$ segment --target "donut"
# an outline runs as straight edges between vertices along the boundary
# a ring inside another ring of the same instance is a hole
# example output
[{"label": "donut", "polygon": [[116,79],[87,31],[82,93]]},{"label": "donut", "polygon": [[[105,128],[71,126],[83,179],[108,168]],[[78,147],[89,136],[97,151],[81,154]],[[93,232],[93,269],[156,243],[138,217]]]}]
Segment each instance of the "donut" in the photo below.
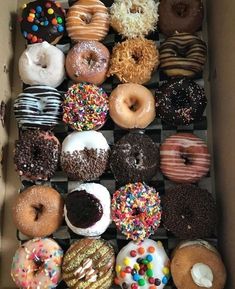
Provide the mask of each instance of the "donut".
[{"label": "donut", "polygon": [[160,149],[160,168],[163,174],[172,181],[178,183],[195,183],[205,176],[206,176],[210,168],[210,155],[207,146],[204,141],[199,138],[195,135],[190,133],[177,133],[165,139],[165,141],[161,144]]},{"label": "donut", "polygon": [[216,205],[213,197],[207,190],[191,185],[187,184],[185,185],[178,185],[174,187],[169,188],[162,197],[162,222],[166,229],[172,232],[176,236],[183,239],[211,237],[214,232],[216,225]]},{"label": "donut", "polygon": [[204,9],[203,4],[201,0],[161,0],[159,7],[159,21],[158,25],[162,33],[169,36],[173,34],[177,31],[178,32],[183,32],[194,33],[200,29],[201,27],[204,15]]},{"label": "donut", "polygon": [[127,84],[121,84],[116,87],[112,92],[109,98],[109,106],[110,116],[115,123],[119,126],[125,129],[146,128],[155,118],[156,113],[155,110],[155,100],[152,92],[143,86],[138,84],[129,83]]},{"label": "donut", "polygon": [[69,228],[75,233],[79,235],[86,236],[98,236],[104,233],[110,224],[111,222],[111,214],[110,210],[111,200],[110,195],[107,189],[103,186],[99,184],[95,183],[87,183],[80,185],[71,192],[66,197],[64,210],[65,220]]},{"label": "donut", "polygon": [[204,65],[206,61],[207,52],[207,48],[206,43],[197,36],[186,33],[177,33],[170,37],[161,45],[159,50],[160,54],[160,68],[167,76],[174,77],[178,76],[193,77],[197,76],[203,69]]},{"label": "donut", "polygon": [[144,181],[145,182],[150,181],[156,173],[159,167],[159,153],[158,146],[153,142],[151,138],[144,134],[140,133],[129,133],[123,137],[113,146],[112,151],[110,157],[110,167],[113,173],[115,178],[119,183],[124,184],[132,182]]},{"label": "donut", "polygon": [[122,289],[128,289],[126,288],[137,289],[141,288],[144,289],[161,289],[167,284],[170,277],[169,263],[169,259],[164,249],[163,245],[161,241],[156,242],[150,239],[144,239],[142,243],[137,243],[132,241],[122,248],[120,252],[118,253],[116,261],[116,276],[115,281],[120,285]]},{"label": "donut", "polygon": [[21,193],[18,196],[13,207],[13,217],[15,224],[19,231],[27,236],[32,237],[44,237],[50,235],[58,229],[62,222],[63,218],[63,206],[64,202],[61,196],[57,191],[50,187],[38,185],[35,185],[26,189]]},{"label": "donut", "polygon": [[108,144],[105,138],[102,133],[94,131],[85,131],[83,132],[74,132],[68,135],[64,140],[62,144],[61,163],[62,170],[67,174],[70,179],[75,180],[82,181],[86,181],[93,180],[100,177],[104,172],[108,164],[109,157],[110,153],[110,149]]},{"label": "donut", "polygon": [[113,28],[120,34],[124,37],[129,38],[142,37],[149,34],[149,32],[153,32],[156,28],[158,20],[158,4],[153,0],[130,0],[132,1],[124,0],[115,0],[110,9],[110,23]]},{"label": "donut", "polygon": [[18,174],[23,178],[35,181],[36,180],[47,180],[53,176],[57,168],[59,159],[60,151],[60,144],[58,140],[51,131],[32,130],[28,130],[26,131],[22,131],[19,139],[15,141],[14,161]]},{"label": "donut", "polygon": [[32,85],[43,85],[53,87],[58,87],[63,81],[65,77],[65,70],[64,66],[65,62],[65,57],[62,51],[56,47],[44,41],[41,43],[37,43],[33,45],[29,45],[20,57],[19,62],[19,74],[21,79],[25,84]]},{"label": "donut", "polygon": [[74,129],[78,131],[95,130],[99,129],[103,126],[106,121],[109,108],[108,101],[108,96],[102,88],[97,86],[93,84],[83,83],[78,83],[80,84],[75,84],[70,87],[65,95],[65,99],[63,103],[63,121],[68,124]]},{"label": "donut", "polygon": [[197,289],[204,288],[219,289],[223,289],[225,285],[226,279],[226,270],[220,255],[216,248],[209,243],[205,241],[201,240],[195,240],[193,241],[185,241],[179,244],[179,246],[174,250],[172,259],[171,264],[171,271],[173,279],[175,284],[178,289]]},{"label": "donut", "polygon": [[131,239],[135,241],[141,241],[146,238],[155,233],[160,223],[161,217],[161,211],[160,200],[158,192],[153,188],[148,186],[144,183],[137,182],[139,183],[130,183],[122,187],[116,191],[113,195],[111,206],[111,210],[112,218],[116,225],[119,230],[125,235],[127,239]]},{"label": "donut", "polygon": [[110,56],[109,50],[101,43],[96,41],[81,41],[74,46],[68,53],[66,60],[66,70],[69,77],[71,79],[76,83],[83,82],[87,82],[92,83],[98,85],[102,84],[105,80],[108,69]]},{"label": "donut", "polygon": [[108,33],[109,29],[109,15],[108,10],[102,2],[98,0],[78,0],[74,5],[70,7],[67,13],[66,20],[66,26],[68,33],[69,37],[75,42],[86,40],[92,40],[99,41],[103,40]]},{"label": "donut", "polygon": [[108,76],[112,76],[114,75],[123,83],[130,82],[134,83],[143,84],[149,81],[154,70],[158,68],[159,62],[159,53],[155,42],[151,40],[136,38],[138,39],[130,39],[120,43],[116,44],[113,49],[110,61],[110,68],[109,66]]},{"label": "donut", "polygon": [[81,239],[72,244],[71,246],[65,254],[63,261],[62,268],[62,276],[69,288],[74,289],[83,289],[87,288],[94,289],[107,289],[111,287],[113,281],[114,273],[115,253],[113,247],[107,242],[102,239],[92,239],[84,238],[86,239]]},{"label": "donut", "polygon": [[59,245],[53,240],[48,238],[40,239],[42,238],[36,238],[26,242],[19,247],[16,252],[13,258],[11,269],[11,275],[17,287],[24,289],[53,288],[57,286],[60,280],[61,276],[61,269],[63,254],[63,252]]},{"label": "donut", "polygon": [[171,79],[162,84],[159,89],[156,90],[156,113],[158,117],[160,117],[162,121],[171,125],[177,126],[178,125],[188,125],[197,121],[201,120],[202,116],[207,104],[207,100],[204,89],[200,87],[197,83],[189,79],[185,78],[180,79],[176,78],[175,79]]},{"label": "donut", "polygon": [[61,8],[61,4],[58,2],[47,0],[37,0],[23,5],[22,16],[20,20],[21,31],[24,38],[26,38],[29,43],[39,43],[43,41],[47,41],[48,43],[55,44],[61,39],[64,33],[65,29],[65,10]]},{"label": "donut", "polygon": [[18,95],[14,102],[14,113],[19,126],[21,127],[30,128],[34,127],[51,128],[63,121],[62,120],[62,96],[57,89],[51,87],[45,86],[32,86],[24,89],[24,91]]}]

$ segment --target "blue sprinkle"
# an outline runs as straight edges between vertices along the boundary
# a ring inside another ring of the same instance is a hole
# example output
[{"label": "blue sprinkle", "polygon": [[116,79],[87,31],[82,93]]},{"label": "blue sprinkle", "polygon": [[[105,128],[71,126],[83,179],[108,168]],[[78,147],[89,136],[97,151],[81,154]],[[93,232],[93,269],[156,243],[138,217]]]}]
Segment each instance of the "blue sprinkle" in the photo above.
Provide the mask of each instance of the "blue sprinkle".
[{"label": "blue sprinkle", "polygon": [[38,29],[39,29],[37,25],[34,25],[33,24],[32,29],[34,32],[38,31]]},{"label": "blue sprinkle", "polygon": [[134,274],[133,276],[133,280],[136,281],[138,281],[140,278],[139,274]]},{"label": "blue sprinkle", "polygon": [[165,275],[162,279],[162,282],[165,286],[167,284],[168,280],[168,279]]},{"label": "blue sprinkle", "polygon": [[64,31],[64,27],[61,25],[60,24],[57,28],[58,32],[63,32]]},{"label": "blue sprinkle", "polygon": [[45,22],[44,20],[44,26],[48,26],[49,22],[47,19]]},{"label": "blue sprinkle", "polygon": [[36,8],[36,12],[39,13],[43,12],[42,11],[42,7],[41,6],[37,6]]},{"label": "blue sprinkle", "polygon": [[152,255],[147,255],[146,258],[150,263],[151,261],[152,263],[153,259]]},{"label": "blue sprinkle", "polygon": [[28,34],[26,31],[23,31],[23,36],[26,38]]}]

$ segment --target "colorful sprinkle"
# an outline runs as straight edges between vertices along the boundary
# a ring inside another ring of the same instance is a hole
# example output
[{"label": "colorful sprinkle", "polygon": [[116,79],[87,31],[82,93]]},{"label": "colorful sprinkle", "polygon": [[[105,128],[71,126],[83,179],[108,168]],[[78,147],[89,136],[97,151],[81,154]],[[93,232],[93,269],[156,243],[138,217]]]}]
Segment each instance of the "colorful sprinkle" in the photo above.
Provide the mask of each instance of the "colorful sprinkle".
[{"label": "colorful sprinkle", "polygon": [[154,285],[152,285],[148,288],[151,289],[155,289],[158,288]]},{"label": "colorful sprinkle", "polygon": [[131,258],[132,257],[136,257],[137,256],[137,252],[135,250],[131,250],[130,253]]},{"label": "colorful sprinkle", "polygon": [[130,262],[131,263],[129,258],[124,258],[124,262],[123,260],[124,265],[128,266],[129,264],[130,266]]},{"label": "colorful sprinkle", "polygon": [[54,11],[52,8],[49,8],[47,11],[48,14],[51,15],[55,12]]},{"label": "colorful sprinkle", "polygon": [[155,251],[155,247],[151,246],[149,247],[148,248],[148,252],[150,253],[154,253]]},{"label": "colorful sprinkle", "polygon": [[168,279],[165,275],[162,279],[162,282],[165,286],[168,282]]},{"label": "colorful sprinkle", "polygon": [[33,31],[36,32],[38,31],[39,27],[37,25],[33,25],[32,28]]},{"label": "colorful sprinkle", "polygon": [[148,279],[149,284],[150,283],[151,284],[155,284],[155,278],[151,277]]},{"label": "colorful sprinkle", "polygon": [[42,7],[41,6],[37,6],[36,8],[36,12],[39,13],[43,12],[42,11]]},{"label": "colorful sprinkle", "polygon": [[140,265],[137,263],[134,264],[134,269],[136,269],[138,271],[140,269]]},{"label": "colorful sprinkle", "polygon": [[140,279],[140,275],[138,274],[134,274],[133,276],[133,280],[136,281],[138,281]]},{"label": "colorful sprinkle", "polygon": [[117,273],[119,273],[121,271],[122,267],[119,265],[117,265],[116,268],[115,268]]},{"label": "colorful sprinkle", "polygon": [[161,284],[161,280],[157,278],[155,280],[155,285],[158,286]]},{"label": "colorful sprinkle", "polygon": [[168,267],[164,267],[162,270],[163,274],[165,275],[169,275],[170,271]]},{"label": "colorful sprinkle", "polygon": [[153,270],[152,269],[148,269],[146,273],[148,277],[153,277]]},{"label": "colorful sprinkle", "polygon": [[44,21],[44,26],[48,26],[49,25],[49,21],[45,20],[47,21]]},{"label": "colorful sprinkle", "polygon": [[120,285],[120,282],[118,278],[116,277],[115,276],[114,282],[116,285]]},{"label": "colorful sprinkle", "polygon": [[141,248],[138,248],[138,252],[141,256],[142,255],[145,253],[145,249],[143,247],[139,247]]},{"label": "colorful sprinkle", "polygon": [[37,36],[33,36],[31,40],[32,43],[36,43],[38,39]]},{"label": "colorful sprinkle", "polygon": [[57,17],[57,22],[58,24],[62,24],[63,23],[63,19],[61,17]]},{"label": "colorful sprinkle", "polygon": [[46,8],[50,8],[51,7],[51,3],[49,2],[48,1],[45,5]]},{"label": "colorful sprinkle", "polygon": [[128,265],[125,269],[126,274],[127,273],[131,273],[132,272],[132,268],[129,266]]},{"label": "colorful sprinkle", "polygon": [[60,24],[57,28],[58,32],[62,33],[64,31],[64,27],[61,25]]},{"label": "colorful sprinkle", "polygon": [[148,269],[153,269],[153,264],[152,263],[148,263],[147,266]]},{"label": "colorful sprinkle", "polygon": [[51,22],[52,22],[53,25],[57,25],[58,23],[56,18],[53,18]]},{"label": "colorful sprinkle", "polygon": [[146,258],[148,261],[148,262],[152,262],[153,260],[153,259],[152,255],[147,255]]},{"label": "colorful sprinkle", "polygon": [[123,278],[125,278],[126,277],[126,273],[123,271],[120,272],[120,277]]},{"label": "colorful sprinkle", "polygon": [[144,286],[145,284],[145,280],[143,279],[139,279],[138,282],[139,286]]},{"label": "colorful sprinkle", "polygon": [[137,283],[132,283],[131,285],[131,289],[138,289],[138,287]]}]

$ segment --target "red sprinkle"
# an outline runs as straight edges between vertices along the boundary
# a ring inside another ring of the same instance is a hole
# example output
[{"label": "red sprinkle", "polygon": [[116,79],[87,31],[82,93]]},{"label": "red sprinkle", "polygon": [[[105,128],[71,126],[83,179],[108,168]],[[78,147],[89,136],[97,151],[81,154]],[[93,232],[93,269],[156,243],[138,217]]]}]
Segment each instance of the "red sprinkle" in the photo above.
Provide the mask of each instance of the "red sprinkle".
[{"label": "red sprinkle", "polygon": [[151,277],[148,279],[148,281],[150,284],[154,284],[155,282],[155,278]]},{"label": "red sprinkle", "polygon": [[132,268],[129,266],[128,265],[125,269],[126,274],[127,273],[131,273],[132,272]]},{"label": "red sprinkle", "polygon": [[131,289],[138,289],[138,287],[137,283],[132,283],[131,285]]},{"label": "red sprinkle", "polygon": [[136,257],[137,256],[137,252],[135,250],[131,250],[130,253],[131,258],[132,257]]}]

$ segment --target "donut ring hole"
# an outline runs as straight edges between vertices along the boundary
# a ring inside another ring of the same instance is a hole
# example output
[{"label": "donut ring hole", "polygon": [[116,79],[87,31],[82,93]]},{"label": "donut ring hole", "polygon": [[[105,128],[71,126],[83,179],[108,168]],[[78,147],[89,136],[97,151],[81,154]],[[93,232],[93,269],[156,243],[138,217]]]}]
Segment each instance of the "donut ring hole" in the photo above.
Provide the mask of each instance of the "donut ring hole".
[{"label": "donut ring hole", "polygon": [[83,58],[86,65],[90,68],[91,68],[95,65],[97,61],[97,57],[95,53],[91,52],[89,52],[85,54]]},{"label": "donut ring hole", "polygon": [[34,259],[33,260],[35,267],[33,271],[34,276],[35,275],[43,269],[44,262],[40,257],[35,255]]},{"label": "donut ring hole", "polygon": [[141,51],[137,50],[136,50],[132,52],[131,57],[135,64],[139,64],[143,56]]},{"label": "donut ring hole", "polygon": [[178,16],[182,18],[186,18],[184,17],[188,16],[189,8],[188,10],[189,6],[185,3],[181,2],[177,2],[179,3],[174,3],[176,4],[172,5],[172,9],[174,13]]},{"label": "donut ring hole", "polygon": [[189,55],[187,55],[188,49],[187,47],[183,47],[183,48],[178,47],[175,49],[176,55],[176,56],[184,58],[185,58]]},{"label": "donut ring hole", "polygon": [[131,215],[134,217],[135,217],[139,216],[142,212],[140,208],[136,207],[138,208],[133,208]]},{"label": "donut ring hole", "polygon": [[144,12],[142,8],[143,7],[141,7],[137,5],[133,4],[130,9],[130,13],[134,14],[139,13],[139,14],[143,14]]},{"label": "donut ring hole", "polygon": [[181,153],[180,157],[182,157],[180,158],[184,160],[184,164],[187,165],[192,165],[192,161],[190,155],[189,155],[185,153]]},{"label": "donut ring hole", "polygon": [[80,18],[82,21],[83,22],[85,23],[83,24],[90,24],[92,21],[92,14],[84,14],[80,16]]},{"label": "donut ring hole", "polygon": [[38,221],[40,217],[43,213],[44,209],[44,205],[40,204],[36,205],[32,205],[33,210],[34,208],[35,216],[34,221]]},{"label": "donut ring hole", "polygon": [[130,111],[135,112],[139,109],[139,103],[137,99],[133,98],[128,98],[130,99],[125,100],[125,102],[127,105]]},{"label": "donut ring hole", "polygon": [[134,152],[132,156],[133,156],[134,160],[135,167],[136,165],[137,167],[142,164],[142,157],[140,153],[138,152]]}]

